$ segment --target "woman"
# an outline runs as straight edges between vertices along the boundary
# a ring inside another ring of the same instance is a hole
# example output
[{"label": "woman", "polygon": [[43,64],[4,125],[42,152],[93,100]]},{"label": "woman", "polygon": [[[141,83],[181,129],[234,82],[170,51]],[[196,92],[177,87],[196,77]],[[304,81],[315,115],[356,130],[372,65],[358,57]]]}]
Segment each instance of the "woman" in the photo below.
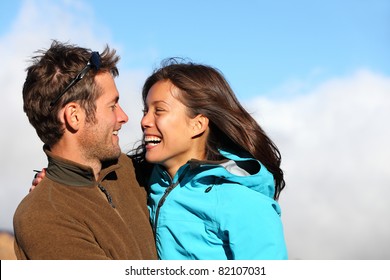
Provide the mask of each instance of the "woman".
[{"label": "woman", "polygon": [[142,145],[132,155],[139,164],[140,170],[149,172],[143,174],[149,189],[148,207],[155,236],[159,259],[287,259],[287,253],[277,199],[285,184],[280,166],[281,158],[277,148],[254,119],[241,105],[227,82],[219,71],[209,66],[190,63],[182,63],[170,58],[146,80],[143,89],[144,115],[141,121],[144,137]]}]

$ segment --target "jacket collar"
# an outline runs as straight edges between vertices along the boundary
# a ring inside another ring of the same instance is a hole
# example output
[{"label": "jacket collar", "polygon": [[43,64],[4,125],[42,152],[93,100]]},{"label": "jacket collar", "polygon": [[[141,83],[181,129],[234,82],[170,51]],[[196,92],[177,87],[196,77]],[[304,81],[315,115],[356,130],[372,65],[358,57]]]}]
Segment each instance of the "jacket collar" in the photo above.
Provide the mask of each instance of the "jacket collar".
[{"label": "jacket collar", "polygon": [[94,175],[93,170],[90,166],[83,165],[76,162],[65,159],[57,156],[52,153],[48,148],[49,147],[44,146],[44,152],[46,153],[48,160],[48,166],[46,170],[47,177],[54,181],[65,185],[72,186],[92,186],[96,185],[102,181],[107,175],[118,168],[120,167],[117,160],[109,162],[103,164],[98,180],[96,180]]}]

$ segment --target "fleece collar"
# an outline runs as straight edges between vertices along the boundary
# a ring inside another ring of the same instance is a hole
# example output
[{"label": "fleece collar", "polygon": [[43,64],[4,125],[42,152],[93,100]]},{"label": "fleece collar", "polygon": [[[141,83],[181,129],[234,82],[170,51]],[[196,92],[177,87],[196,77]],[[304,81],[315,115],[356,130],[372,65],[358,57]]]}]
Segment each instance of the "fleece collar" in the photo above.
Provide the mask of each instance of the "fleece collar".
[{"label": "fleece collar", "polygon": [[52,180],[65,185],[72,186],[94,186],[100,183],[106,175],[119,168],[119,164],[116,161],[104,164],[97,181],[94,176],[93,170],[90,166],[86,166],[54,155],[47,147],[44,147],[44,152],[46,153],[48,160],[48,166],[46,170],[47,177]]}]

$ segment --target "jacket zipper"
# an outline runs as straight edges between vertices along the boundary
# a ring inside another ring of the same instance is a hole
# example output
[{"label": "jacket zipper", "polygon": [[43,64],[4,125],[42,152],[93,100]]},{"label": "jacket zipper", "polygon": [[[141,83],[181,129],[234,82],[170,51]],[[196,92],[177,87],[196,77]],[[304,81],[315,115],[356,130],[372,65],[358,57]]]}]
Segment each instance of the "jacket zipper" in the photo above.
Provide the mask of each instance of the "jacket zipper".
[{"label": "jacket zipper", "polygon": [[156,211],[155,220],[153,230],[153,232],[156,239],[157,226],[158,224],[158,219],[160,211],[160,209],[163,205],[167,197],[176,186],[180,184],[181,181],[184,177],[189,168],[189,166],[187,166],[185,170],[183,170],[182,174],[181,174],[176,183],[172,183],[165,191],[164,194],[159,201],[158,204]]},{"label": "jacket zipper", "polygon": [[98,182],[98,186],[100,190],[104,193],[108,201],[108,202],[112,208],[115,208],[115,206],[112,200],[112,197],[108,191],[99,183]]},{"label": "jacket zipper", "polygon": [[166,198],[169,194],[178,184],[178,182],[174,184],[172,184],[165,190],[164,194],[159,201],[156,211],[155,223],[154,224],[154,229],[153,229],[155,237],[156,237],[157,226],[160,209],[164,203],[166,199]]}]

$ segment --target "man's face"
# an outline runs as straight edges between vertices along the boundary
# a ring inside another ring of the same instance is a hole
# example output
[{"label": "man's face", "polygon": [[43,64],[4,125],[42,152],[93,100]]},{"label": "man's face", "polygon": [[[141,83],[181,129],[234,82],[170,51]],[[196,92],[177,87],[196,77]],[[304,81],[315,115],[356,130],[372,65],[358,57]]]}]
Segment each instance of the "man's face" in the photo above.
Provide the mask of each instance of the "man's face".
[{"label": "man's face", "polygon": [[115,159],[119,157],[121,153],[121,148],[120,150],[118,133],[122,125],[128,121],[128,117],[118,103],[119,98],[119,94],[113,78],[109,72],[99,73],[95,78],[95,81],[102,91],[101,96],[96,101],[96,122],[87,122],[80,136],[80,144],[85,158],[89,160],[98,160],[103,161]]}]

